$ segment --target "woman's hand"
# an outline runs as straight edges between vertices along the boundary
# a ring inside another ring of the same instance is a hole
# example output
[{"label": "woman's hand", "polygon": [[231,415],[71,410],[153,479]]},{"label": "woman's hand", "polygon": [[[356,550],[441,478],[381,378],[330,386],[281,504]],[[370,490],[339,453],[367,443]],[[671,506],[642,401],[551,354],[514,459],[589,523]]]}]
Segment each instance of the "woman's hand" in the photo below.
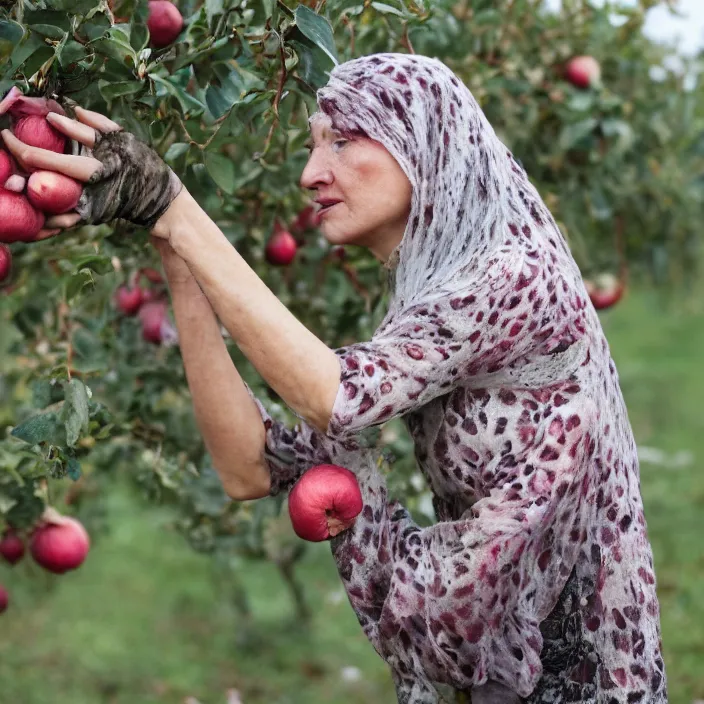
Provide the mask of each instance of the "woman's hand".
[{"label": "woman's hand", "polygon": [[155,236],[169,238],[168,228],[154,227],[183,189],[180,180],[151,147],[130,134],[122,131],[119,125],[103,115],[77,107],[75,111],[78,121],[52,112],[47,115],[47,120],[58,130],[79,144],[78,154],[60,154],[27,145],[19,140],[7,129],[2,132],[5,144],[24,169],[45,169],[62,173],[84,183],[83,192],[74,212],[47,219],[47,228],[69,228],[79,223],[98,224],[121,218],[150,229]]}]

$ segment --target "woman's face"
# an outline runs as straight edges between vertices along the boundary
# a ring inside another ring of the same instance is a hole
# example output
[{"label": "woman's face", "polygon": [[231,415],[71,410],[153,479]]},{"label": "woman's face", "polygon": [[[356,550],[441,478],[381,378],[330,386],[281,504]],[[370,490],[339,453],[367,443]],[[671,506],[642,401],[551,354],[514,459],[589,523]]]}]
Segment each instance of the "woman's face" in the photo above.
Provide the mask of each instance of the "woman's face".
[{"label": "woman's face", "polygon": [[322,210],[320,227],[326,239],[333,245],[352,244],[367,247],[380,261],[386,261],[389,255],[402,239],[411,207],[412,187],[404,172],[388,151],[379,143],[368,138],[354,137],[346,140],[333,129],[329,117],[321,113],[311,122],[310,157],[300,179],[300,187],[315,190],[315,200],[332,200],[340,202]]}]

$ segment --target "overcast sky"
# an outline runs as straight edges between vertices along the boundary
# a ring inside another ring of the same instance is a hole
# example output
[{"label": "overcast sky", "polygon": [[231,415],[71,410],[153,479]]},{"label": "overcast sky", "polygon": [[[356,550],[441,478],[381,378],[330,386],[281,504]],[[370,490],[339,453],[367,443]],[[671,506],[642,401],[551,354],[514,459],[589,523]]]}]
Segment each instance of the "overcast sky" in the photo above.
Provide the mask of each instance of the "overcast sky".
[{"label": "overcast sky", "polygon": [[[645,28],[646,34],[654,39],[662,39],[667,40],[679,38],[681,52],[691,54],[704,45],[704,0],[680,0],[679,10],[685,16],[681,18],[672,16],[665,6],[659,6],[652,9],[648,12]],[[548,7],[559,7],[561,0],[545,0]],[[635,0],[623,0],[622,5],[636,5]]]}]

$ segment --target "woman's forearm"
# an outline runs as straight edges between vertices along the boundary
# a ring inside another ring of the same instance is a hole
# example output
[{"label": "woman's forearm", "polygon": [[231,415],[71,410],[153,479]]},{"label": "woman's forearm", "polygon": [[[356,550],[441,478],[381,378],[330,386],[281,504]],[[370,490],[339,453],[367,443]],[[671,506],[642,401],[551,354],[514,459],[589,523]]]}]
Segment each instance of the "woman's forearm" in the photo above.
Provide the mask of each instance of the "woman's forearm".
[{"label": "woman's forearm", "polygon": [[194,278],[175,281],[166,268],[179,337],[179,342],[197,423],[226,493],[236,500],[260,498],[269,494],[270,478],[263,455],[265,440],[265,429],[257,407],[247,390],[230,356],[220,331],[219,323],[208,301]]},{"label": "woman's forearm", "polygon": [[311,425],[326,432],[340,382],[340,366],[337,355],[304,326],[279,300],[249,266],[185,189],[164,216],[168,222],[171,246],[186,261],[219,318],[241,350],[261,375],[294,412]]}]

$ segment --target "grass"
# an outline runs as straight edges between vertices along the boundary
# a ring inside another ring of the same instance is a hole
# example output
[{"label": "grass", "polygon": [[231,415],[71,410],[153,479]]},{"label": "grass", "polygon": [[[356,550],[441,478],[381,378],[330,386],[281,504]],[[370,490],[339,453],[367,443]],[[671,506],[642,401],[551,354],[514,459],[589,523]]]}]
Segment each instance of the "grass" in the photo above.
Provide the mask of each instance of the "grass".
[{"label": "grass", "polygon": [[[248,632],[213,570],[211,559],[193,553],[178,535],[166,529],[171,515],[166,508],[145,510],[119,486],[106,500],[108,533],[98,539],[83,569],[58,578],[44,574],[27,559],[14,569],[0,568],[0,579],[12,594],[12,606],[0,621],[0,704],[150,704],[185,703],[190,696],[202,704],[225,704],[227,689],[238,689],[244,704],[364,704],[396,701],[386,667],[365,639],[341,589],[327,545],[312,545],[298,574],[306,581],[308,599],[316,614],[309,632],[296,625],[293,606],[274,566],[243,562],[239,570],[252,604],[254,628]],[[704,475],[699,466],[704,459],[704,372],[701,367],[704,332],[701,313],[662,309],[651,296],[634,294],[603,318],[640,448],[660,449],[671,460],[683,451],[691,452],[691,462],[642,463],[641,477],[650,537],[654,550],[662,612],[663,642],[672,704],[689,704],[704,697],[704,544]]]}]

